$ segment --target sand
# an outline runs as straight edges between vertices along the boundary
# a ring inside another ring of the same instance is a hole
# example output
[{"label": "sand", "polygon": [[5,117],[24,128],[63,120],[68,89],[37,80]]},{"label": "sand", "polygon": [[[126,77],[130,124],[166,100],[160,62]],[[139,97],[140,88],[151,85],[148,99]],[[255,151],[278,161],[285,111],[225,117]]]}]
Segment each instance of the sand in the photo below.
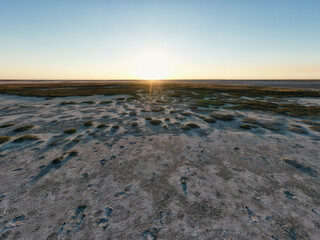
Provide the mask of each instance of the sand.
[{"label": "sand", "polygon": [[[320,233],[320,141],[320,133],[309,127],[320,122],[316,119],[311,123],[299,118],[249,111],[231,111],[208,109],[194,111],[188,108],[185,101],[168,102],[165,97],[158,94],[159,98],[148,101],[147,95],[138,100],[125,100],[130,96],[100,96],[53,98],[49,99],[0,95],[0,125],[13,122],[17,125],[0,129],[0,136],[10,136],[11,140],[0,145],[0,239],[242,239],[319,239]],[[204,121],[211,113],[230,114],[235,118],[230,121],[218,120],[214,123]],[[18,142],[13,141],[26,134],[37,136],[38,140]],[[293,99],[305,104],[320,105],[320,99]],[[15,132],[14,129],[26,125],[35,125],[24,132]],[[186,130],[181,128],[191,122],[200,127]],[[161,120],[160,125],[152,125],[146,117]],[[62,133],[69,128],[77,128],[76,133],[69,134]],[[84,122],[92,120],[93,126],[84,127]],[[239,128],[240,124],[250,124],[250,129]],[[73,101],[77,103],[61,105],[62,101]],[[150,113],[150,108],[164,108]],[[101,104],[104,100],[113,102]],[[80,103],[91,101],[95,103]]]}]

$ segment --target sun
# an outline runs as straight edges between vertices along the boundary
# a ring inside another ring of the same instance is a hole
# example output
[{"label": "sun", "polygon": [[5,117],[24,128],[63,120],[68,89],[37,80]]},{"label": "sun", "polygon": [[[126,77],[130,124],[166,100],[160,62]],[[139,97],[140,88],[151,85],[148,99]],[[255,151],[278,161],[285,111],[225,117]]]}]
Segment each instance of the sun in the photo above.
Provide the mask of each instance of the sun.
[{"label": "sun", "polygon": [[169,65],[169,61],[167,56],[160,52],[154,51],[147,51],[139,56],[137,59],[136,72],[136,76],[138,79],[147,80],[161,80],[166,79],[169,77],[170,73]]}]

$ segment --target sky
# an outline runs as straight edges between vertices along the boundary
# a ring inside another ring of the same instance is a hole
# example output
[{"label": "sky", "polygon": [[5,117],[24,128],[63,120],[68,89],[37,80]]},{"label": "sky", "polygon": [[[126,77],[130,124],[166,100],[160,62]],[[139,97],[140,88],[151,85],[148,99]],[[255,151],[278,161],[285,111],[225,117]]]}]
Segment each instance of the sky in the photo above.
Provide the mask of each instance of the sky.
[{"label": "sky", "polygon": [[320,79],[320,0],[89,0],[0,0],[0,79]]}]

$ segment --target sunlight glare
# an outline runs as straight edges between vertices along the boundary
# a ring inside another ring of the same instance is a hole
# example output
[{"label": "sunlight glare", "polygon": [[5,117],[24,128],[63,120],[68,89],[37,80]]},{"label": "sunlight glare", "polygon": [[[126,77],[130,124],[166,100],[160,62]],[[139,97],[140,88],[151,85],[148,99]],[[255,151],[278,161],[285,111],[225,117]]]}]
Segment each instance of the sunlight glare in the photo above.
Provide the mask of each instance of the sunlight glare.
[{"label": "sunlight glare", "polygon": [[159,52],[155,51],[149,51],[145,53],[140,55],[137,62],[136,71],[137,78],[144,80],[160,80],[168,78],[170,73],[169,68],[168,60],[169,60],[167,56]]}]

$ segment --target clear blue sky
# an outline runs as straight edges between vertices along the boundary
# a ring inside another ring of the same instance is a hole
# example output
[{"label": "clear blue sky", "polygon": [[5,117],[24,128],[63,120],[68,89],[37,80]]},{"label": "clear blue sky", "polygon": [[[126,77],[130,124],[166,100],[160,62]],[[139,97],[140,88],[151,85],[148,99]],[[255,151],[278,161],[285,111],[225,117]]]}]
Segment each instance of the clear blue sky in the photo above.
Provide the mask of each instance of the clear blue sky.
[{"label": "clear blue sky", "polygon": [[53,0],[0,0],[0,78],[53,79],[120,79],[157,77],[162,78],[320,78],[320,0],[113,0]]}]

